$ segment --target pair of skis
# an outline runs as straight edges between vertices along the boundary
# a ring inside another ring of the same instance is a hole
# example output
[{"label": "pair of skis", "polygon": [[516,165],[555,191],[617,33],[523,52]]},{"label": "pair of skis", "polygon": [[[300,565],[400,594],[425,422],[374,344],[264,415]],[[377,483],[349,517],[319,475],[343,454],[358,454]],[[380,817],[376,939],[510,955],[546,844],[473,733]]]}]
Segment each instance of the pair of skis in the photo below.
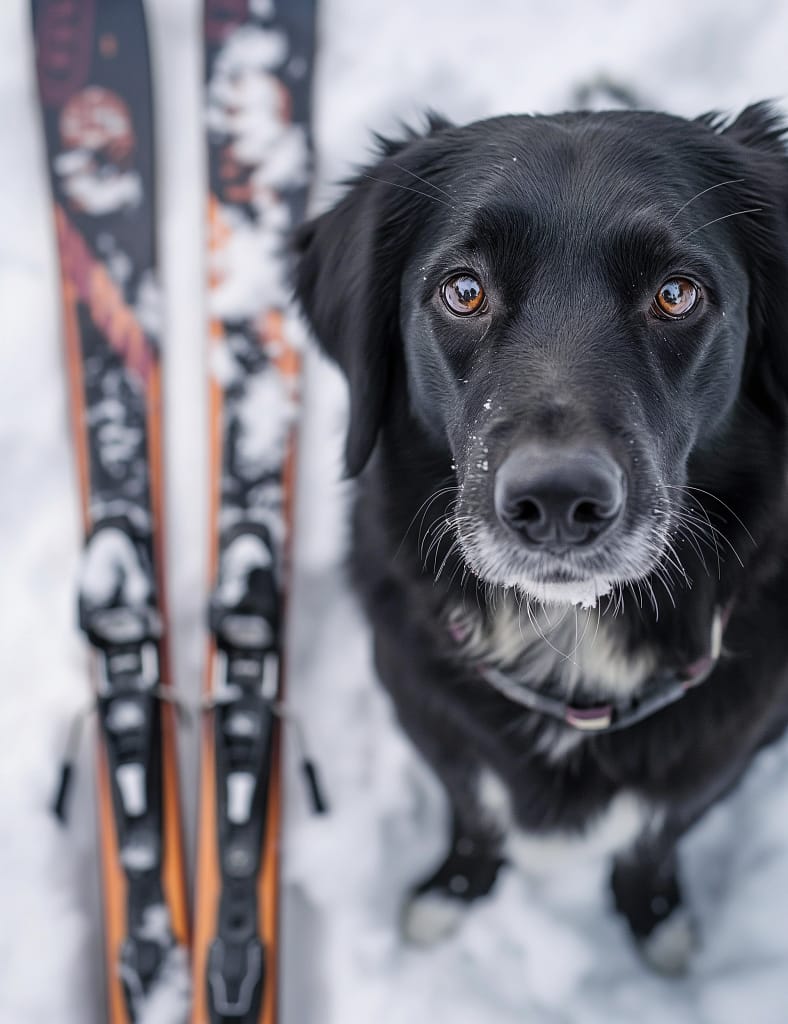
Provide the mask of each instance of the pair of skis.
[{"label": "pair of skis", "polygon": [[[281,749],[283,609],[293,494],[294,441],[301,328],[290,307],[285,252],[288,232],[302,215],[309,173],[308,112],[314,40],[314,0],[206,0],[204,14],[208,196],[209,281],[210,567],[212,581],[203,722],[199,836],[194,929],[190,937],[175,750],[176,700],[171,681],[166,611],[160,299],[155,243],[153,116],[148,47],[142,0],[32,0],[37,69],[60,260],[67,375],[85,538],[78,618],[90,644],[99,740],[98,790],[109,1018],[112,1023],[273,1024],[277,1017],[278,846],[281,816]],[[56,807],[64,814],[68,768]]]}]

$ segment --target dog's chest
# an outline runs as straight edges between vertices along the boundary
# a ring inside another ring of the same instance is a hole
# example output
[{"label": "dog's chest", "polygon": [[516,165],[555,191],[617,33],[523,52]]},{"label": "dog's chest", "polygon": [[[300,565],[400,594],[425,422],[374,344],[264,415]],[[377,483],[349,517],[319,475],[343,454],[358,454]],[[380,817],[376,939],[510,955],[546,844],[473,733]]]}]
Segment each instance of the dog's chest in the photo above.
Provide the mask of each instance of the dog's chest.
[{"label": "dog's chest", "polygon": [[664,812],[630,791],[622,789],[606,805],[593,814],[574,821],[572,826],[558,827],[550,831],[524,829],[515,816],[513,794],[508,785],[492,770],[485,766],[478,776],[476,797],[485,825],[499,837],[503,851],[512,863],[528,874],[549,876],[592,858],[606,858],[630,849],[645,834],[658,832],[664,821]]},{"label": "dog's chest", "polygon": [[[655,652],[646,647],[633,655],[626,651],[620,631],[600,618],[596,610],[520,606],[510,599],[501,601],[492,613],[484,617],[455,610],[450,616],[449,629],[464,658],[478,667],[492,666],[505,673],[510,680],[533,689],[549,689],[552,695],[568,703],[575,701],[599,703],[627,700],[654,672],[657,662]],[[554,764],[559,764],[584,741],[587,735],[550,717],[528,719],[528,741],[533,752]],[[490,685],[479,672],[480,686]]]},{"label": "dog's chest", "polygon": [[657,660],[654,650],[644,647],[633,653],[626,650],[621,631],[614,622],[607,622],[594,610],[520,604],[510,598],[502,600],[486,618],[461,609],[450,612],[450,631],[465,657],[477,664],[492,665],[508,674],[512,680],[537,688],[549,685],[567,699],[580,692],[592,699],[607,700],[622,700],[632,696],[655,671]]},{"label": "dog's chest", "polygon": [[[620,632],[600,619],[595,610],[526,609],[505,601],[488,618],[468,624],[462,642],[465,655],[480,664],[493,664],[514,680],[536,689],[547,683],[559,687],[563,699],[613,700],[625,700],[654,673],[657,663],[656,653],[647,647],[633,655],[627,653]],[[661,827],[662,812],[633,792],[620,790],[610,802],[593,812],[578,803],[574,785],[568,794],[564,822],[548,832],[532,831],[522,804],[522,789],[516,772],[508,773],[506,781],[487,765],[479,773],[477,799],[484,819],[499,834],[508,859],[531,873],[551,873],[558,866],[566,867],[579,858],[614,855],[632,846],[644,832]],[[563,763],[589,736],[554,719],[540,717],[532,721],[520,739],[560,774]],[[553,795],[560,801],[560,786]]]}]

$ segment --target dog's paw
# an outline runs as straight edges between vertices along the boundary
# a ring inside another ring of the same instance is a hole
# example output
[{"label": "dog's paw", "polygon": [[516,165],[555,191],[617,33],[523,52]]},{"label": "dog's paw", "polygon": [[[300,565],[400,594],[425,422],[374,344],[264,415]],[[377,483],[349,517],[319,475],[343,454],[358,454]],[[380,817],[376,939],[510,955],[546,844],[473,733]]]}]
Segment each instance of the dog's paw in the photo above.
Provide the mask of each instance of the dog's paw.
[{"label": "dog's paw", "polygon": [[402,929],[405,939],[412,944],[424,947],[432,946],[449,937],[458,930],[468,905],[465,900],[451,896],[438,890],[433,890],[414,894],[405,908],[402,921]]},{"label": "dog's paw", "polygon": [[487,843],[464,834],[455,819],[452,840],[447,857],[439,867],[412,891],[402,917],[402,930],[405,938],[414,945],[429,946],[447,938],[457,930],[464,914],[471,903],[487,895],[495,883],[502,861],[497,850],[497,839]]},{"label": "dog's paw", "polygon": [[690,916],[684,908],[678,908],[651,931],[648,936],[639,940],[639,946],[642,957],[653,970],[662,975],[674,977],[687,973],[694,953],[698,944],[697,932]]}]

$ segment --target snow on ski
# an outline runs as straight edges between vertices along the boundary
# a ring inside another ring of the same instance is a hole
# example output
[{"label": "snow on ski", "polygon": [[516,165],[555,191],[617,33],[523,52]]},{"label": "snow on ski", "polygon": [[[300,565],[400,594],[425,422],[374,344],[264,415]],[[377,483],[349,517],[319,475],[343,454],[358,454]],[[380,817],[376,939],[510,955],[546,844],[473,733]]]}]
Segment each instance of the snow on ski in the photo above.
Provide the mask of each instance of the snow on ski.
[{"label": "snow on ski", "polygon": [[310,167],[308,124],[310,76],[314,43],[314,0],[206,0],[204,13],[206,89],[205,104],[210,190],[208,205],[210,356],[209,412],[211,457],[210,562],[213,583],[205,692],[194,956],[194,1024],[273,1024],[277,1019],[278,847],[281,822],[281,735],[283,664],[283,615],[293,498],[295,426],[299,399],[299,352],[305,332],[291,305],[285,253],[289,234],[303,212]]},{"label": "snow on ski", "polygon": [[[98,790],[109,1020],[112,1024],[183,1021],[188,1011],[187,913],[165,615],[159,296],[155,246],[153,134],[147,37],[141,0],[32,0],[37,67],[60,265],[68,387],[86,545],[79,589],[79,621],[91,645],[99,740]],[[62,815],[66,796],[63,785],[57,804]]]}]

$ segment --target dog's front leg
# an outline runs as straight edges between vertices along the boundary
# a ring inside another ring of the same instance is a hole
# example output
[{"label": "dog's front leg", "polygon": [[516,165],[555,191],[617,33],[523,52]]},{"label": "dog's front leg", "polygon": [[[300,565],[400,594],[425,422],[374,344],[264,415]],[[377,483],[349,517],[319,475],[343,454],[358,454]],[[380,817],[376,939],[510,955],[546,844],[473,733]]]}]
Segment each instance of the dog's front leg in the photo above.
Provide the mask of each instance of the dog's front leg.
[{"label": "dog's front leg", "polygon": [[420,945],[430,945],[449,936],[459,927],[468,907],[491,891],[503,861],[501,849],[503,836],[480,803],[478,795],[481,766],[470,753],[466,736],[447,736],[447,724],[445,720],[430,730],[422,713],[417,724],[402,720],[409,735],[445,786],[450,803],[451,825],[449,848],[442,863],[412,890],[403,912],[403,930],[407,940]]},{"label": "dog's front leg", "polygon": [[483,766],[469,735],[449,712],[442,694],[447,692],[439,677],[451,670],[429,653],[419,641],[405,642],[396,631],[390,630],[391,621],[376,636],[376,661],[379,674],[393,700],[404,730],[443,784],[450,800],[451,830],[449,848],[443,862],[412,890],[403,914],[403,930],[408,940],[421,945],[432,944],[454,933],[470,903],[490,893],[502,862],[500,829],[479,801],[479,781]]},{"label": "dog's front leg", "polygon": [[497,842],[491,843],[490,838],[475,832],[471,834],[463,825],[454,810],[452,817],[452,830],[450,847],[447,856],[436,870],[412,890],[403,914],[403,930],[407,940],[420,945],[430,945],[452,934],[458,927],[465,911],[472,902],[487,895],[494,885],[498,871],[503,861],[499,853]]},{"label": "dog's front leg", "polygon": [[616,859],[611,876],[611,886],[616,908],[624,917],[641,954],[648,964],[659,973],[670,975],[682,974],[686,971],[696,944],[696,936],[692,921],[684,905],[678,874],[675,846],[664,838],[657,842],[642,842]]}]

